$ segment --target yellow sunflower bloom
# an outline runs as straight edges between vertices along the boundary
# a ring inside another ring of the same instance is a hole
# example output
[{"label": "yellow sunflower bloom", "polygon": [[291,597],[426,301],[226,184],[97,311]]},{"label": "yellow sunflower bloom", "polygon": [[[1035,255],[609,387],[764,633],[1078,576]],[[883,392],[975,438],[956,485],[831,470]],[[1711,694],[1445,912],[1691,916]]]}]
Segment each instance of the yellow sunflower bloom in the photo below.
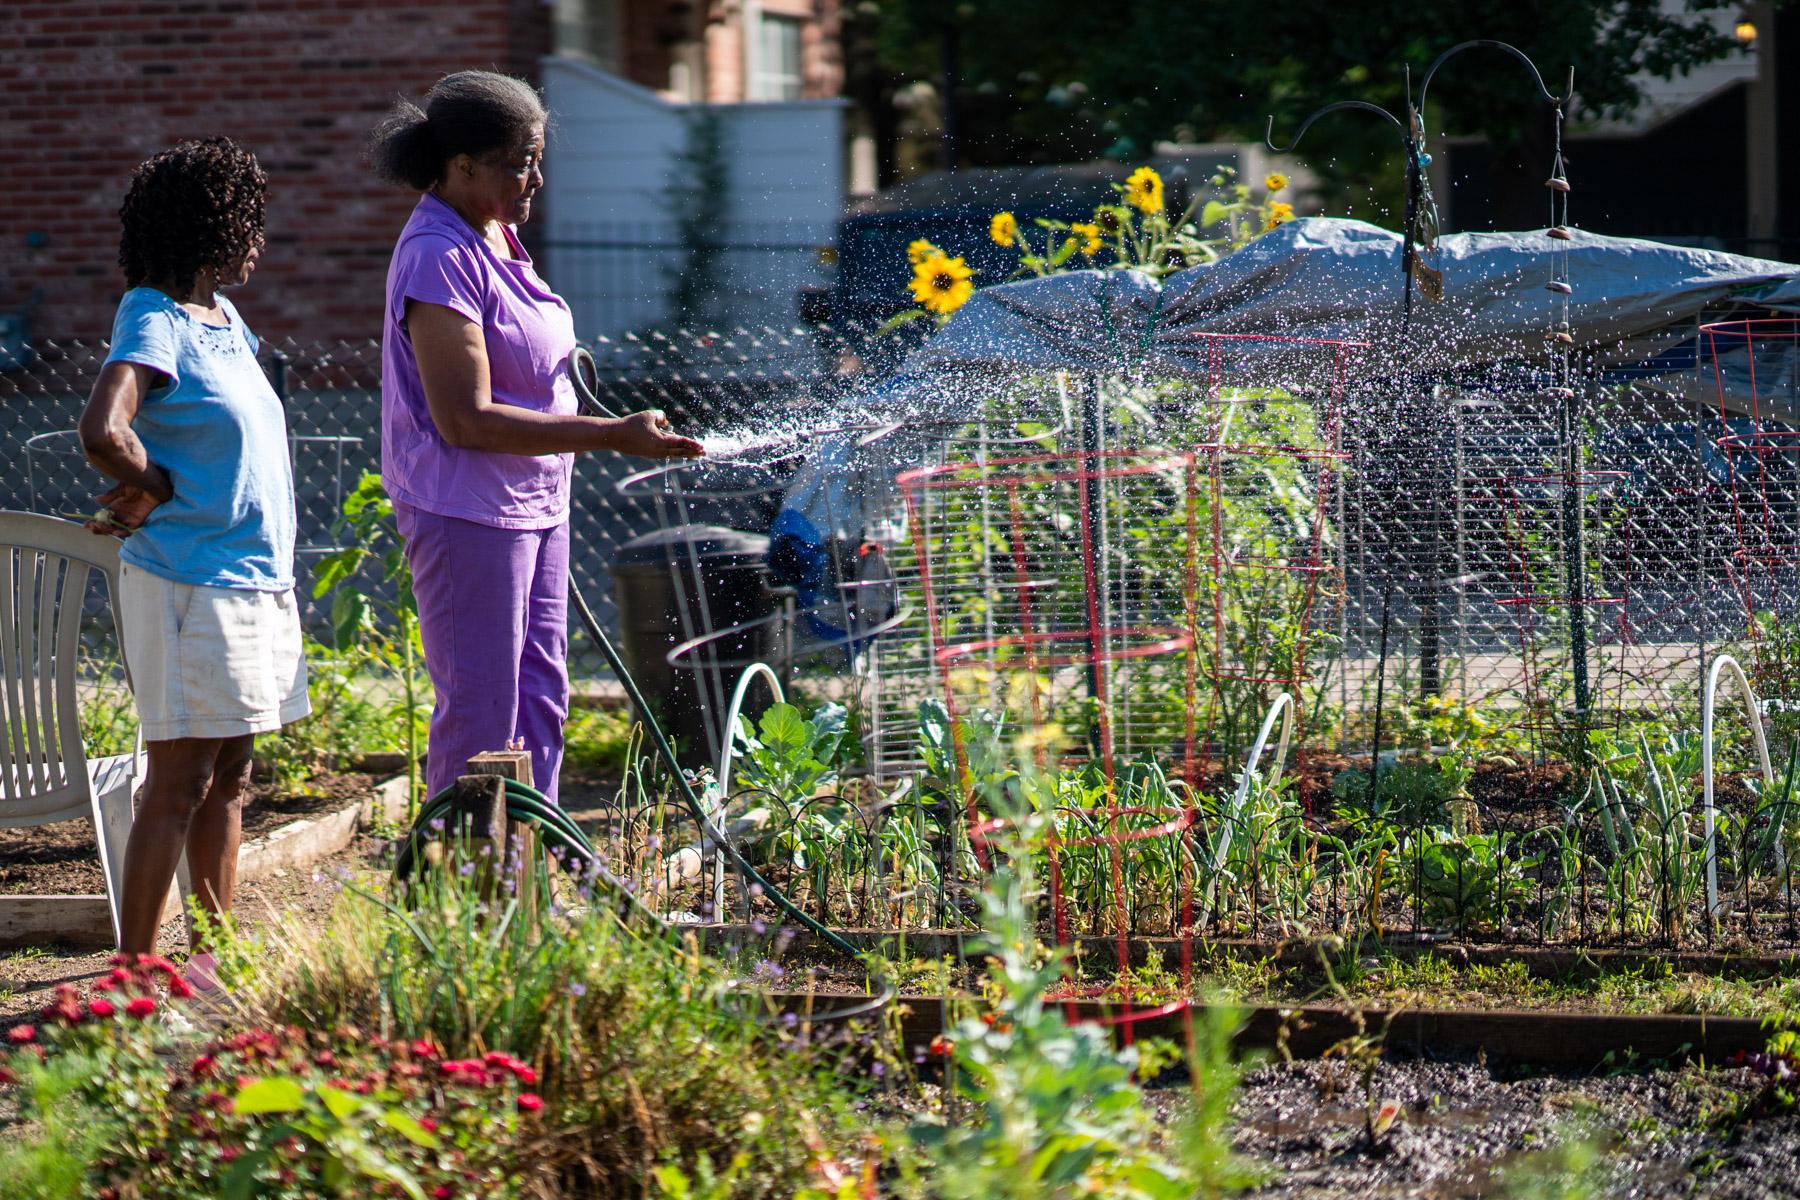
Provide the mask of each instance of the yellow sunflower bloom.
[{"label": "yellow sunflower bloom", "polygon": [[974,273],[960,256],[952,258],[937,252],[916,264],[910,289],[914,300],[933,313],[947,315],[954,312],[967,302],[974,289],[971,278]]},{"label": "yellow sunflower bloom", "polygon": [[1003,211],[994,215],[990,224],[990,237],[997,244],[1003,247],[1010,247],[1014,245],[1018,231],[1017,220],[1012,213]]},{"label": "yellow sunflower bloom", "polygon": [[1138,168],[1126,181],[1126,198],[1130,204],[1146,214],[1161,212],[1164,207],[1164,184],[1160,175],[1153,169],[1147,166]]},{"label": "yellow sunflower bloom", "polygon": [[1071,233],[1082,239],[1080,249],[1084,255],[1091,256],[1099,252],[1103,245],[1101,230],[1097,223],[1073,223],[1070,227]]},{"label": "yellow sunflower bloom", "polygon": [[1288,187],[1289,181],[1286,176],[1278,172],[1273,172],[1266,176],[1264,182],[1266,190],[1271,193],[1282,191]]},{"label": "yellow sunflower bloom", "polygon": [[908,260],[915,267],[933,255],[941,253],[931,242],[925,239],[916,239],[909,244],[907,251]]}]

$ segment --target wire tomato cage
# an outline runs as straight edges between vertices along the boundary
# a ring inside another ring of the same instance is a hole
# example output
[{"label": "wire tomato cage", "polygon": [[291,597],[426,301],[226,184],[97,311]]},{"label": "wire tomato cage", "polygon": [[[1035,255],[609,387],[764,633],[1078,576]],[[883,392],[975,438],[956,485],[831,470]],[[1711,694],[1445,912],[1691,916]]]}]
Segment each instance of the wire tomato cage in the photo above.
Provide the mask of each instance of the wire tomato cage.
[{"label": "wire tomato cage", "polygon": [[[989,837],[1005,824],[984,808],[977,751],[1015,713],[1025,727],[1016,749],[1040,771],[1082,769],[1097,785],[1085,801],[1050,801],[1049,886],[1056,940],[1068,946],[1084,916],[1113,939],[1122,981],[1113,994],[1130,1006],[1131,875],[1149,860],[1178,882],[1169,923],[1179,938],[1184,983],[1191,965],[1196,908],[1198,790],[1246,746],[1276,696],[1308,686],[1316,603],[1333,592],[1332,517],[1344,460],[1340,416],[1349,362],[1362,343],[1218,333],[1197,338],[1198,377],[1169,386],[1121,380],[1113,385],[1147,411],[1161,446],[1105,447],[1096,412],[1073,449],[1046,437],[1052,449],[924,465],[898,474],[929,650],[949,722],[970,848],[985,870]],[[1088,394],[1097,410],[1101,386],[1091,382]]]},{"label": "wire tomato cage", "polygon": [[1766,318],[1711,323],[1700,326],[1700,367],[1715,389],[1721,433],[1714,442],[1726,465],[1731,499],[1730,519],[1737,548],[1727,562],[1731,582],[1744,608],[1759,694],[1791,703],[1800,692],[1800,644],[1795,625],[1800,596],[1800,430],[1795,427],[1800,414],[1800,318]]}]

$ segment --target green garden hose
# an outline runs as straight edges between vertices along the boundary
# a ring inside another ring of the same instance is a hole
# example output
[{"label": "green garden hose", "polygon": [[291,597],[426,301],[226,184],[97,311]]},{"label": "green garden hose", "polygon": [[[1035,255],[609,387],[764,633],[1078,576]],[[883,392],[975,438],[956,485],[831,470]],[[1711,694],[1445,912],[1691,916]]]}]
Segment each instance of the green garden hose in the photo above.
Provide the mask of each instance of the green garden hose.
[{"label": "green garden hose", "polygon": [[837,933],[804,912],[787,896],[758,872],[707,815],[679,763],[672,747],[623,660],[571,577],[569,591],[580,618],[625,689],[628,699],[648,731],[659,754],[669,769],[680,795],[701,833],[718,847],[748,886],[758,888],[781,912],[843,954],[855,958],[859,952]]},{"label": "green garden hose", "polygon": [[[673,749],[626,666],[572,579],[569,592],[581,619],[616,674],[672,776],[682,800],[703,836],[713,842],[748,885],[759,890],[785,915],[839,951],[853,958],[859,953],[847,940],[805,912],[754,868],[707,815],[677,759]],[[542,830],[547,844],[584,863],[604,882],[662,925],[667,923],[646,907],[623,882],[605,870],[590,841],[564,812],[538,791],[514,780],[505,781],[508,817],[531,822]],[[397,855],[393,874],[403,880],[413,869],[421,833],[450,813],[452,793],[447,789],[426,801]]]}]

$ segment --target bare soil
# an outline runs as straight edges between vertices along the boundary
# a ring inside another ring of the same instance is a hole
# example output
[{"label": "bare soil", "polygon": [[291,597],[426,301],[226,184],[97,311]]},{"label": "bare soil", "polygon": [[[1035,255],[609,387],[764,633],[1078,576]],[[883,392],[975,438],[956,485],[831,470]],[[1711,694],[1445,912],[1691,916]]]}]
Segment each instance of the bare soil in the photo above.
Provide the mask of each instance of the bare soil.
[{"label": "bare soil", "polygon": [[[1713,1197],[1735,1199],[1800,1196],[1800,1115],[1768,1116],[1732,1128],[1718,1119],[1761,1084],[1746,1071],[1734,1069],[1651,1070],[1610,1076],[1501,1078],[1478,1063],[1382,1062],[1370,1088],[1378,1105],[1393,1101],[1400,1113],[1385,1136],[1371,1144],[1365,1128],[1366,1097],[1358,1073],[1341,1061],[1268,1064],[1249,1073],[1234,1113],[1236,1147],[1268,1174],[1253,1196],[1288,1200],[1370,1200],[1388,1197],[1456,1198],[1507,1195],[1592,1195],[1642,1198]],[[1559,1151],[1583,1143],[1594,1152],[1592,1165],[1578,1174],[1592,1193],[1544,1186],[1576,1184],[1579,1158]],[[1153,1092],[1165,1114],[1181,1111],[1186,1093]],[[1537,1174],[1536,1187],[1521,1175]]]},{"label": "bare soil", "polygon": [[[89,895],[103,893],[104,886],[91,819],[82,819],[15,829],[0,829],[0,894],[29,895]],[[262,836],[290,822],[338,810],[349,799],[369,795],[378,779],[373,775],[356,773],[316,775],[300,792],[290,791],[266,781],[252,783],[243,818],[243,835],[246,840]]]}]

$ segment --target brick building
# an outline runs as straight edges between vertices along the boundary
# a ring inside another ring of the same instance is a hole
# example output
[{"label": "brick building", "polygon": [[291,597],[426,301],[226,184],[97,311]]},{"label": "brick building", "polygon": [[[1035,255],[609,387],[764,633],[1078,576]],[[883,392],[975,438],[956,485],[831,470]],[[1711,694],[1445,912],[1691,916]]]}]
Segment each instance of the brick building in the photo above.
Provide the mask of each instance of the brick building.
[{"label": "brick building", "polygon": [[397,93],[417,94],[443,72],[466,67],[496,68],[531,78],[550,43],[549,12],[540,0],[113,0],[8,0],[9,53],[0,58],[0,174],[6,194],[0,234],[0,310],[29,306],[32,338],[96,340],[106,335],[122,284],[116,264],[117,208],[134,164],[182,138],[226,133],[255,150],[270,175],[269,245],[241,305],[259,333],[325,340],[378,337],[384,264],[413,199],[376,181],[362,163],[366,133]]},{"label": "brick building", "polygon": [[831,98],[841,94],[842,74],[838,0],[554,0],[557,51],[583,58],[673,100],[724,103]]},{"label": "brick building", "polygon": [[8,52],[0,60],[0,315],[26,312],[28,336],[39,342],[105,338],[122,284],[116,263],[117,209],[134,164],[183,138],[227,133],[256,151],[270,175],[269,244],[240,306],[259,333],[314,341],[378,337],[385,261],[414,198],[377,182],[362,163],[366,133],[397,94],[417,95],[444,72],[473,67],[503,70],[537,82],[543,57],[557,50],[589,57],[647,86],[696,100],[779,99],[836,93],[836,0],[270,0],[5,0]]}]

